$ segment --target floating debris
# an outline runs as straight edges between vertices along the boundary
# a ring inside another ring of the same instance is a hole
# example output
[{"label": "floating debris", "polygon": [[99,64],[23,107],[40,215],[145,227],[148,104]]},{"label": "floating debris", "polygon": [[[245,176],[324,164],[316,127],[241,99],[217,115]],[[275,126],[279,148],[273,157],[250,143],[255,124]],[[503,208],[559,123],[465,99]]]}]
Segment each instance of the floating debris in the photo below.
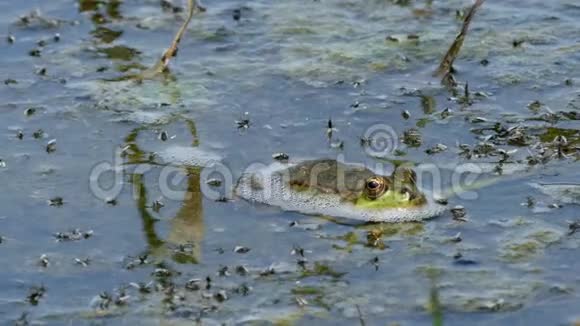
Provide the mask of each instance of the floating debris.
[{"label": "floating debris", "polygon": [[441,118],[441,119],[445,119],[451,115],[452,114],[452,110],[449,108],[444,108],[446,109],[442,110],[440,114]]},{"label": "floating debris", "polygon": [[369,264],[373,266],[376,272],[377,271],[379,270],[379,258],[380,257],[376,256],[369,260]]},{"label": "floating debris", "polygon": [[136,267],[137,266],[145,265],[149,264],[148,258],[148,254],[141,254],[143,255],[139,255],[136,259],[130,258],[130,260],[126,263],[125,268],[126,269],[130,270]]},{"label": "floating debris", "polygon": [[239,21],[241,17],[241,9],[234,9],[232,12],[232,17],[235,21]]},{"label": "floating debris", "polygon": [[233,252],[243,254],[248,253],[251,249],[248,247],[240,246],[236,246],[233,250]]},{"label": "floating debris", "polygon": [[34,286],[29,289],[29,293],[26,298],[26,299],[30,304],[34,305],[38,305],[40,299],[44,296],[46,292],[46,289],[43,284],[39,286]]},{"label": "floating debris", "polygon": [[82,231],[78,229],[74,229],[69,231],[63,232],[58,232],[54,234],[55,239],[56,237],[57,242],[72,241],[76,241],[89,238],[93,235],[93,231],[92,230],[86,231]]},{"label": "floating debris", "polygon": [[55,151],[56,151],[56,139],[53,139],[49,141],[48,142],[45,149],[47,153],[51,153]]},{"label": "floating debris", "polygon": [[366,236],[367,242],[366,244],[368,247],[380,249],[382,250],[388,247],[384,242],[382,238],[384,233],[383,229],[381,228],[376,228],[368,231]]},{"label": "floating debris", "polygon": [[528,109],[535,113],[538,113],[542,107],[543,105],[539,100],[535,100],[535,101],[530,102],[527,106]]},{"label": "floating debris", "polygon": [[50,262],[47,255],[46,254],[42,254],[39,259],[39,260],[38,264],[42,267],[47,268],[50,264]]},{"label": "floating debris", "polygon": [[43,67],[39,69],[35,72],[38,75],[42,76],[46,76],[47,72],[47,68]]},{"label": "floating debris", "polygon": [[171,1],[167,0],[161,0],[160,3],[162,10],[166,12],[177,13],[183,12],[184,9],[181,7],[173,4]]},{"label": "floating debris", "polygon": [[303,307],[307,305],[308,305],[308,301],[302,297],[301,296],[297,296],[295,297],[296,303],[299,305],[297,306]]},{"label": "floating debris", "polygon": [[24,115],[27,116],[31,116],[35,114],[37,110],[38,109],[34,107],[30,107],[26,109],[25,108]]},{"label": "floating debris", "polygon": [[87,267],[90,263],[90,258],[85,258],[83,259],[77,258],[74,259],[75,263],[75,264],[79,265],[83,267]]},{"label": "floating debris", "polygon": [[148,282],[150,283],[139,282],[137,283],[133,282],[129,283],[130,286],[136,289],[141,293],[150,293],[152,290],[153,281]]},{"label": "floating debris", "polygon": [[329,139],[332,138],[333,132],[337,131],[337,129],[333,127],[333,124],[331,119],[329,118],[327,125],[326,134]]},{"label": "floating debris", "polygon": [[268,276],[276,274],[276,273],[275,269],[273,265],[268,266],[266,269],[261,272],[260,271],[260,276],[265,277],[263,276]]},{"label": "floating debris", "polygon": [[512,46],[515,48],[519,47],[526,41],[523,39],[514,39],[512,42]]},{"label": "floating debris", "polygon": [[461,232],[458,232],[457,234],[449,238],[449,241],[454,243],[458,243],[462,241]]},{"label": "floating debris", "polygon": [[417,147],[421,146],[422,140],[421,134],[417,128],[411,128],[403,132],[402,141],[405,144],[410,147]]},{"label": "floating debris", "polygon": [[569,222],[568,225],[569,233],[568,231],[568,236],[570,236],[574,234],[579,230],[580,230],[580,221],[575,221],[573,222]]},{"label": "floating debris", "polygon": [[[250,122],[249,118],[246,117],[235,121],[236,124],[238,129],[248,129],[250,126]],[[244,112],[246,113],[243,115],[247,116],[248,114],[248,112]]]},{"label": "floating debris", "polygon": [[240,294],[244,296],[246,296],[252,291],[252,287],[248,286],[246,283],[242,283],[241,285],[234,289],[234,292]]},{"label": "floating debris", "polygon": [[441,205],[447,205],[448,203],[448,199],[446,198],[439,198],[435,199],[436,202]]},{"label": "floating debris", "polygon": [[460,205],[458,205],[450,209],[450,213],[451,212],[453,216],[453,220],[464,222],[468,221],[467,220],[466,215],[466,211],[464,207]]},{"label": "floating debris", "polygon": [[289,159],[289,155],[285,153],[281,152],[280,153],[276,153],[272,155],[272,157],[274,160],[281,161],[288,161]]},{"label": "floating debris", "polygon": [[151,208],[154,212],[158,213],[160,210],[160,209],[164,207],[166,205],[159,199],[157,200],[156,200],[152,203]]},{"label": "floating debris", "polygon": [[429,155],[432,155],[443,152],[447,150],[447,146],[446,146],[442,144],[436,144],[435,146],[424,151]]},{"label": "floating debris", "polygon": [[41,50],[39,49],[32,49],[28,52],[29,56],[36,57],[40,57],[41,55]]},{"label": "floating debris", "polygon": [[105,200],[105,203],[112,206],[116,206],[118,203],[117,199],[115,198],[109,198]]},{"label": "floating debris", "polygon": [[341,140],[337,140],[339,141],[332,142],[330,143],[330,147],[334,149],[344,150],[344,142]]},{"label": "floating debris", "polygon": [[222,266],[218,271],[218,275],[221,277],[225,277],[230,276],[230,274],[228,266]]},{"label": "floating debris", "polygon": [[244,266],[242,265],[238,265],[237,267],[236,265],[235,271],[238,275],[243,276],[247,275],[249,273],[248,269]]},{"label": "floating debris", "polygon": [[202,279],[196,278],[188,280],[185,284],[185,288],[190,291],[197,291],[201,289]]},{"label": "floating debris", "polygon": [[216,301],[220,302],[220,303],[225,301],[229,299],[229,298],[225,290],[221,290],[217,292],[212,296],[216,299]]},{"label": "floating debris", "polygon": [[63,205],[64,203],[64,201],[62,197],[57,197],[59,196],[52,198],[47,201],[48,205],[50,206],[54,206],[59,207]]},{"label": "floating debris", "polygon": [[33,133],[33,138],[38,139],[43,138],[44,136],[44,131],[41,129],[39,129],[34,132]]},{"label": "floating debris", "polygon": [[169,137],[168,136],[167,132],[165,131],[161,131],[158,136],[159,140],[163,141],[167,141]]}]

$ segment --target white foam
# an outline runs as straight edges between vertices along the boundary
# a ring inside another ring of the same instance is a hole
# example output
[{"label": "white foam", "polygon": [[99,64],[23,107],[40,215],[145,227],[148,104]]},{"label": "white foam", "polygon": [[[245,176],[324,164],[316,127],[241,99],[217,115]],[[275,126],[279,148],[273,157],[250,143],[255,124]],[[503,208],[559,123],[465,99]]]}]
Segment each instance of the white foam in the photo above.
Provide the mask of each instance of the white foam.
[{"label": "white foam", "polygon": [[365,221],[376,222],[403,222],[420,221],[438,216],[445,211],[445,206],[438,204],[426,194],[428,203],[420,207],[384,209],[362,209],[349,202],[342,201],[339,196],[305,191],[294,191],[287,183],[281,172],[292,165],[275,163],[267,167],[256,171],[248,171],[241,176],[235,190],[237,195],[249,201],[276,206],[289,211],[297,211],[305,214],[316,215],[321,215]]},{"label": "white foam", "polygon": [[196,166],[205,167],[210,166],[215,163],[221,161],[222,157],[215,153],[201,149],[198,147],[185,146],[173,145],[175,146],[170,146],[155,154],[165,162],[180,165]]}]

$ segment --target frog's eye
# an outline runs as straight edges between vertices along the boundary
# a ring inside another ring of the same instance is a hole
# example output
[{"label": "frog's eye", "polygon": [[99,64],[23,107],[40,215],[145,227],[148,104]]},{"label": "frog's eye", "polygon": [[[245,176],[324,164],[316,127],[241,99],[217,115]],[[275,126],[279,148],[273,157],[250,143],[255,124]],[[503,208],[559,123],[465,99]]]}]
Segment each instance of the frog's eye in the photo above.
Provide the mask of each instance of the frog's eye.
[{"label": "frog's eye", "polygon": [[365,191],[366,195],[368,198],[373,200],[379,197],[384,194],[384,192],[388,190],[388,186],[383,178],[379,177],[372,177],[368,179],[367,178],[365,185]]},{"label": "frog's eye", "polygon": [[379,182],[373,179],[373,180],[368,181],[367,184],[367,188],[373,190],[371,189],[375,189],[379,187],[380,186]]}]

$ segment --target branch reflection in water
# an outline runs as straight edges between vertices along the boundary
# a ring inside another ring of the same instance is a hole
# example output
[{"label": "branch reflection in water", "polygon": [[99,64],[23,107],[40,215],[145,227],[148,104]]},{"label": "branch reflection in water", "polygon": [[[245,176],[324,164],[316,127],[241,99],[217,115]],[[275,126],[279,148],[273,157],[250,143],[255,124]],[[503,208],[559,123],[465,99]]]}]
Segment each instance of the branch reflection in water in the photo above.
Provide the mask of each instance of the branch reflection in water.
[{"label": "branch reflection in water", "polygon": [[[149,247],[148,249],[150,256],[162,260],[168,257],[178,263],[188,263],[197,264],[201,259],[201,244],[204,234],[203,209],[200,181],[201,167],[188,165],[179,165],[186,178],[187,188],[181,206],[170,222],[170,231],[167,239],[163,239],[158,236],[155,225],[159,219],[153,215],[157,214],[151,204],[152,200],[148,195],[145,175],[139,172],[138,168],[132,170],[128,177],[133,186],[133,192],[138,212],[142,220],[143,231]],[[136,141],[140,132],[160,127],[156,126],[144,126],[134,129],[125,139],[125,149],[127,147],[126,164],[139,165],[147,165],[154,168],[162,168],[168,164],[156,162],[154,156],[140,148]],[[192,137],[192,146],[196,147],[199,143],[194,122],[188,119],[186,123]]]}]

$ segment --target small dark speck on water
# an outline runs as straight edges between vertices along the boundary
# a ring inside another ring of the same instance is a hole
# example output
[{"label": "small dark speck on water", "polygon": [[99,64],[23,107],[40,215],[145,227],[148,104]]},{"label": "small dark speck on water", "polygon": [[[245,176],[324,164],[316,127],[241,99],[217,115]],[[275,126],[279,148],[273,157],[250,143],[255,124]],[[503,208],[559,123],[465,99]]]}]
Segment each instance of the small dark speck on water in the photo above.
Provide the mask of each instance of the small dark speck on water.
[{"label": "small dark speck on water", "polygon": [[34,132],[33,133],[33,138],[38,139],[43,138],[44,136],[44,131],[41,129],[39,129]]},{"label": "small dark speck on water", "polygon": [[159,135],[159,139],[162,141],[167,141],[168,139],[168,135],[166,131],[161,131],[161,133]]},{"label": "small dark speck on water", "polygon": [[248,253],[251,249],[249,247],[241,246],[237,246],[232,250],[236,253],[242,253],[240,254]]},{"label": "small dark speck on water", "polygon": [[248,129],[250,125],[250,120],[248,119],[239,119],[241,120],[237,120],[236,123],[238,129]]},{"label": "small dark speck on water", "polygon": [[272,157],[274,160],[281,161],[287,161],[289,159],[289,155],[285,153],[281,152],[280,153],[276,153],[272,155]]},{"label": "small dark speck on water", "polygon": [[41,55],[41,51],[38,49],[33,49],[28,52],[29,56],[36,57],[40,57]]},{"label": "small dark speck on water", "polygon": [[25,116],[30,116],[36,113],[37,109],[33,107],[31,107],[27,108],[24,112]]},{"label": "small dark speck on water", "polygon": [[108,198],[110,199],[106,199],[106,203],[112,206],[116,206],[118,203],[117,199],[113,198]]},{"label": "small dark speck on water", "polygon": [[29,293],[26,298],[29,303],[33,305],[38,305],[39,302],[46,292],[46,289],[43,284],[39,286],[34,286],[30,288]]},{"label": "small dark speck on water", "polygon": [[56,151],[56,139],[53,139],[49,141],[46,146],[46,151],[47,153],[51,153],[55,151]]},{"label": "small dark speck on water", "polygon": [[241,17],[241,9],[234,9],[232,13],[232,17],[235,21],[239,21]]},{"label": "small dark speck on water", "polygon": [[512,44],[515,49],[515,47],[519,47],[526,41],[522,39],[516,39],[512,41]]},{"label": "small dark speck on water", "polygon": [[569,229],[568,234],[569,236],[575,234],[579,229],[580,231],[580,221],[569,222],[568,229]]},{"label": "small dark speck on water", "polygon": [[54,197],[48,200],[49,207],[50,206],[54,206],[58,207],[63,205],[64,203],[64,201],[62,197]]}]

